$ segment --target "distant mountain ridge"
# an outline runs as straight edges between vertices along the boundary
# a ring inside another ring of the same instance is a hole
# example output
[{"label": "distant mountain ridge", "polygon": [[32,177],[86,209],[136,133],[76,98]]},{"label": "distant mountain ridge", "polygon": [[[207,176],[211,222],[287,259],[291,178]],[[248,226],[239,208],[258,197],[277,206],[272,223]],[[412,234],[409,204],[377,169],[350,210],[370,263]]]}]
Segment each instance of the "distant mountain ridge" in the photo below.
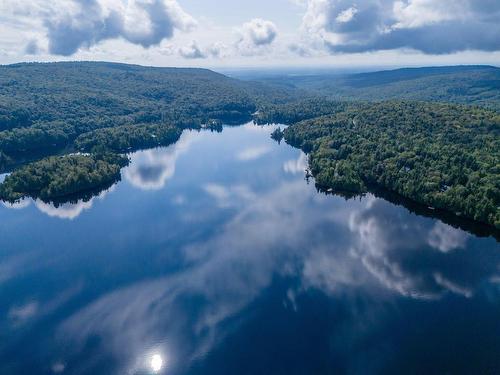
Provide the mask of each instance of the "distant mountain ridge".
[{"label": "distant mountain ridge", "polygon": [[461,65],[459,66],[425,67],[413,68],[402,68],[391,70],[387,70],[354,74],[351,74],[346,77],[346,80],[351,82],[353,86],[364,87],[380,84],[386,84],[403,81],[413,80],[425,77],[438,76],[442,75],[457,74],[476,72],[492,71],[492,73],[500,73],[500,68],[487,65]]},{"label": "distant mountain ridge", "polygon": [[362,100],[371,101],[394,100],[410,100],[444,102],[477,105],[493,109],[500,110],[500,68],[486,65],[472,65],[470,66],[460,66],[408,68],[374,72],[343,75],[324,74],[301,76],[283,76],[264,79],[262,81],[290,88],[303,90],[337,100]]}]

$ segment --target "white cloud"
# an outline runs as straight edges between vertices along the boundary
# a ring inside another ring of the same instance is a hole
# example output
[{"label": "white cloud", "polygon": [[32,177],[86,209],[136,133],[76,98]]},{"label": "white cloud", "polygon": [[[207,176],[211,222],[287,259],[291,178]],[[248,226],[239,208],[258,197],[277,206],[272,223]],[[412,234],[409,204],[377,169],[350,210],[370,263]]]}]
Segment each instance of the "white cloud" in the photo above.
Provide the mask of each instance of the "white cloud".
[{"label": "white cloud", "polygon": [[240,37],[236,45],[238,51],[245,55],[250,55],[262,52],[262,48],[268,46],[273,43],[277,36],[278,32],[276,25],[270,21],[257,18],[245,23],[239,31]]},{"label": "white cloud", "polygon": [[450,21],[456,19],[466,18],[465,14],[461,12],[463,9],[463,1],[453,1],[443,0],[439,1],[431,0],[414,0],[409,2],[403,1],[395,1],[393,7],[394,17],[396,22],[392,28],[414,28],[446,21]]},{"label": "white cloud", "polygon": [[188,45],[179,49],[179,54],[183,57],[188,59],[192,59],[205,58],[206,54],[203,52],[195,41],[193,41]]},{"label": "white cloud", "polygon": [[270,21],[265,20],[261,19],[254,19],[243,25],[244,37],[250,39],[256,46],[264,45],[268,45],[274,41],[278,33],[275,24]]},{"label": "white cloud", "polygon": [[336,18],[336,21],[340,23],[346,23],[351,21],[354,17],[358,11],[358,10],[355,5],[339,13]]},{"label": "white cloud", "polygon": [[[405,65],[498,64],[500,57],[500,2],[492,0],[290,0],[289,6],[280,7],[271,2],[266,9],[264,0],[244,5],[245,10],[255,18],[244,24],[244,19],[207,11],[207,5],[189,7],[182,2],[171,0],[35,0],[27,1],[3,0],[0,4],[0,62],[4,64],[22,61],[91,60],[123,62],[157,66],[204,66],[208,67],[271,66],[365,66],[374,62],[379,65]],[[242,6],[211,0],[207,0],[208,8],[227,7],[229,13]]]},{"label": "white cloud", "polygon": [[320,39],[332,53],[350,53],[408,48],[431,54],[444,54],[467,50],[475,50],[496,51],[500,50],[500,21],[500,3],[489,0],[462,0],[458,1],[446,0],[409,0],[405,1],[383,0],[308,0],[302,26],[303,32],[311,37]]},{"label": "white cloud", "polygon": [[[377,279],[382,285],[407,297],[421,299],[434,299],[441,298],[443,294],[452,292],[469,298],[485,277],[498,272],[495,265],[485,268],[474,252],[452,252],[451,249],[464,248],[468,235],[441,222],[432,223],[415,215],[406,214],[402,217],[395,212],[395,208],[382,200],[377,199],[358,212],[352,212],[350,219],[350,229],[357,239],[352,248],[352,254],[358,257],[365,269]],[[457,264],[467,264],[467,272],[457,268]],[[440,251],[428,248],[429,244]]]},{"label": "white cloud", "polygon": [[3,205],[7,208],[12,209],[22,209],[26,208],[31,204],[31,200],[27,198],[24,198],[14,203],[4,202],[6,201],[1,201],[2,205]]},{"label": "white cloud", "polygon": [[227,45],[221,42],[215,42],[209,47],[207,52],[211,57],[218,58],[228,57],[229,55],[229,49]]},{"label": "white cloud", "polygon": [[[189,31],[196,25],[196,21],[180,7],[176,0],[59,0],[48,2],[41,0],[35,0],[28,4],[11,0],[5,0],[0,7],[1,13],[16,17],[18,21],[29,22],[42,29],[48,42],[48,49],[51,54],[68,56],[74,54],[81,48],[88,48],[104,40],[121,38],[131,43],[140,45],[146,48],[160,44],[165,39],[169,39],[173,37],[175,30]],[[34,52],[34,48],[29,49]]]},{"label": "white cloud", "polygon": [[200,47],[196,41],[192,41],[192,42],[185,46],[179,48],[179,55],[186,59],[203,59],[211,57],[212,58],[221,58],[226,57],[230,55],[228,48],[224,43],[218,42],[212,43],[208,48],[204,48]]}]

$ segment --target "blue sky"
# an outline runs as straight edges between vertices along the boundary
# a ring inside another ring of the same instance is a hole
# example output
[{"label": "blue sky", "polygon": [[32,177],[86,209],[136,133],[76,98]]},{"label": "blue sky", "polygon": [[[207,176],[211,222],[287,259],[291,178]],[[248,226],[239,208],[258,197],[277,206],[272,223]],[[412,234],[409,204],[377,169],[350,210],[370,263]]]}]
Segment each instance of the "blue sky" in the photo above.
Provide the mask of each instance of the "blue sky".
[{"label": "blue sky", "polygon": [[103,60],[162,66],[195,66],[219,68],[256,67],[344,67],[466,64],[487,64],[500,65],[500,0],[254,0],[250,1],[220,0],[50,0],[1,0],[0,5],[0,64],[24,61]]},{"label": "blue sky", "polygon": [[303,14],[303,7],[289,0],[263,0],[241,1],[222,0],[218,1],[202,0],[181,0],[179,2],[186,11],[197,18],[201,18],[205,17],[214,20],[227,27],[232,27],[236,25],[240,25],[251,19],[258,18],[266,18],[272,20],[282,31],[292,32],[296,31],[300,26]]}]

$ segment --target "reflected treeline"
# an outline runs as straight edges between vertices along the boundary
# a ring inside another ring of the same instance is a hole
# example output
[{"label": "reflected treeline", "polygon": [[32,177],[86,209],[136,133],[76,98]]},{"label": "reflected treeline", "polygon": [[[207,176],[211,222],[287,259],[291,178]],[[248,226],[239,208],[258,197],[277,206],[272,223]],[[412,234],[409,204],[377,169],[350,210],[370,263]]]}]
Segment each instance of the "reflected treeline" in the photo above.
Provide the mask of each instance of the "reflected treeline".
[{"label": "reflected treeline", "polygon": [[115,183],[108,186],[102,186],[101,188],[86,192],[50,201],[51,200],[46,200],[27,198],[14,202],[10,202],[0,201],[7,209],[20,210],[25,209],[33,204],[39,211],[51,217],[55,217],[61,219],[67,219],[72,220],[78,217],[83,211],[91,209],[96,198],[97,199],[103,199],[106,195],[114,190],[117,185]]},{"label": "reflected treeline", "polygon": [[56,209],[61,207],[65,205],[76,205],[89,202],[94,198],[99,196],[105,192],[109,191],[111,188],[121,181],[121,177],[118,177],[115,181],[111,181],[102,185],[92,189],[61,197],[50,199],[38,199],[43,203],[51,205]]}]

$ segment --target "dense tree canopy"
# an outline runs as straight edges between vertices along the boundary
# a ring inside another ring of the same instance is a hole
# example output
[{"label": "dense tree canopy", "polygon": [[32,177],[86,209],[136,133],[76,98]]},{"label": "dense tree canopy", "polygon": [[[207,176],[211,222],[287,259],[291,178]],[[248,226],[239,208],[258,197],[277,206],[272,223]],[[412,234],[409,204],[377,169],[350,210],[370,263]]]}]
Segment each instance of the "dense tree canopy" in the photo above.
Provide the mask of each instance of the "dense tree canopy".
[{"label": "dense tree canopy", "polygon": [[426,205],[451,211],[459,215],[500,227],[500,117],[498,113],[471,107],[411,102],[387,102],[378,104],[363,105],[335,114],[301,122],[285,129],[285,139],[291,144],[297,146],[310,153],[310,167],[319,187],[355,192],[366,192],[371,185],[379,186]]},{"label": "dense tree canopy", "polygon": [[145,125],[127,125],[97,130],[80,135],[75,141],[76,148],[81,151],[106,150],[116,152],[127,152],[133,150],[151,148],[161,146],[166,146],[176,142],[180,137],[182,130],[174,126],[159,124],[147,124]]},{"label": "dense tree canopy", "polygon": [[[52,63],[0,66],[0,171],[46,156],[68,154],[80,151],[93,154],[50,157],[17,169],[0,186],[0,199],[13,200],[26,196],[48,199],[88,190],[116,180],[126,160],[117,154],[133,150],[168,145],[178,140],[184,128],[205,128],[220,131],[222,123],[235,124],[253,119],[259,123],[282,123],[292,125],[272,134],[279,142],[284,135],[287,142],[310,153],[310,166],[318,185],[323,188],[358,193],[367,191],[372,187],[382,188],[419,203],[438,208],[500,228],[500,69],[492,67],[461,67],[410,69],[342,76],[284,76],[262,82],[237,80],[203,69],[150,68],[112,63]],[[468,103],[475,106],[443,104],[438,102]]]},{"label": "dense tree canopy", "polygon": [[76,194],[97,188],[119,180],[121,168],[129,162],[127,158],[112,154],[101,154],[99,155],[71,155],[50,157],[21,167],[6,177],[4,183],[0,184],[0,199],[12,202],[25,197],[39,198],[46,201]]},{"label": "dense tree canopy", "polygon": [[74,140],[79,136],[99,129],[138,124],[167,124],[182,128],[196,128],[213,122],[240,123],[251,120],[253,114],[262,103],[282,103],[292,100],[296,94],[291,91],[261,83],[239,81],[205,69],[151,68],[122,64],[85,62],[81,63],[18,64],[0,67],[0,161],[19,160],[26,152],[45,154],[73,146]]}]

